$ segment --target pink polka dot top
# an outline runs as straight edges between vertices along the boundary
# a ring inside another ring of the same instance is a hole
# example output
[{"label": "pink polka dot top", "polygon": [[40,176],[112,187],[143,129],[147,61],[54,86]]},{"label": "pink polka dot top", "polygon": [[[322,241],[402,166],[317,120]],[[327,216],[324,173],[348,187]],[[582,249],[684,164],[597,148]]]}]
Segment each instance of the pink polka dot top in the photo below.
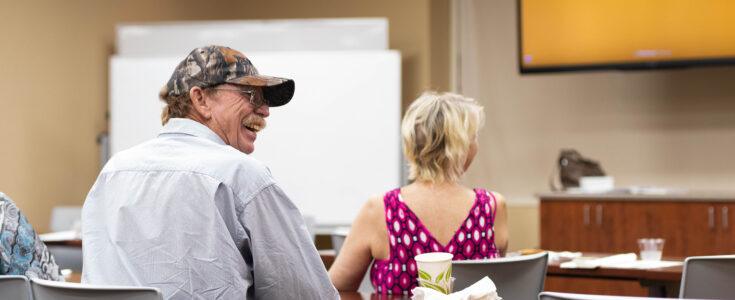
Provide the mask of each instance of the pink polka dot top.
[{"label": "pink polka dot top", "polygon": [[417,278],[417,269],[414,256],[425,252],[448,252],[454,255],[453,260],[461,260],[495,258],[499,256],[495,243],[493,227],[496,209],[496,200],[493,194],[477,187],[474,191],[476,195],[475,202],[464,221],[460,226],[451,240],[445,245],[440,244],[405,203],[401,200],[400,189],[390,191],[384,195],[385,216],[389,237],[389,258],[384,260],[375,260],[370,271],[370,279],[376,292],[382,294],[407,294],[418,285]]}]

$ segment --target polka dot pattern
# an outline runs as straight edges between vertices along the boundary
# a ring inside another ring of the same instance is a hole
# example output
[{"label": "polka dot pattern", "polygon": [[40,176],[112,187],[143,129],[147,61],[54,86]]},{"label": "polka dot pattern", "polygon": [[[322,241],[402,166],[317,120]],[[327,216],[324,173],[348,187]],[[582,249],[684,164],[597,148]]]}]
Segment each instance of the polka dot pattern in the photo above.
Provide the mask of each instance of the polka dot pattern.
[{"label": "polka dot pattern", "polygon": [[493,226],[494,222],[496,201],[493,195],[485,190],[480,188],[474,189],[476,196],[475,202],[465,220],[447,245],[440,244],[404,202],[400,199],[400,189],[389,191],[384,197],[385,214],[388,233],[390,253],[388,259],[382,260],[375,260],[370,272],[370,278],[376,292],[383,294],[407,294],[418,285],[417,278],[417,269],[414,257],[419,254],[429,252],[448,252],[454,254],[454,260],[484,259],[498,257],[498,252],[494,240]]}]

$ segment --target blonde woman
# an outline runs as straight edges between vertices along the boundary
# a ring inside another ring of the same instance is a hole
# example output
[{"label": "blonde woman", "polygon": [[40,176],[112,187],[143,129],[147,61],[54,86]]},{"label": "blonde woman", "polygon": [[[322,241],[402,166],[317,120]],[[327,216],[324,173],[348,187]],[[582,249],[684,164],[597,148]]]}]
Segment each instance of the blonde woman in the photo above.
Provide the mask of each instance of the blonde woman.
[{"label": "blonde woman", "polygon": [[505,200],[500,194],[480,188],[472,189],[464,186],[458,181],[470,165],[478,150],[477,134],[484,121],[484,109],[473,100],[456,94],[427,92],[414,101],[408,109],[402,122],[401,130],[404,153],[410,168],[409,185],[389,191],[383,196],[371,198],[360,211],[329,274],[336,288],[341,291],[356,291],[371,261],[370,279],[376,292],[383,294],[408,294],[417,284],[417,270],[414,256],[426,252],[448,252],[454,254],[454,260],[497,258],[504,254],[508,243],[506,220]]}]

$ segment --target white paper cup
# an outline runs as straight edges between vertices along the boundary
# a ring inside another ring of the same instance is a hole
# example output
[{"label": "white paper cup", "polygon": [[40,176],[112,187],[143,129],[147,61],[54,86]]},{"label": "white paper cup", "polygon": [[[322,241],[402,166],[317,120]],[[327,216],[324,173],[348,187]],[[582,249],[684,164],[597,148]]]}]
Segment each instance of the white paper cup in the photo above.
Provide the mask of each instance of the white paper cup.
[{"label": "white paper cup", "polygon": [[451,262],[454,254],[442,252],[432,252],[418,255],[415,258],[418,269],[418,281],[420,286],[433,289],[441,292],[445,294],[451,293],[452,279],[451,281],[452,273]]}]

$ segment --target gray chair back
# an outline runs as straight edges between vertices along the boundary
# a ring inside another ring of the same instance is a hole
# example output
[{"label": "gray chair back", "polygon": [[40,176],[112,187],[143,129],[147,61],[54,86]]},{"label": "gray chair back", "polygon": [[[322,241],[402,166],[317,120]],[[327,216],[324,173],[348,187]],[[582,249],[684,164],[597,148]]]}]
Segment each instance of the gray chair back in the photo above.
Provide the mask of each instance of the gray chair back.
[{"label": "gray chair back", "polygon": [[345,228],[341,227],[340,228],[336,228],[331,234],[331,240],[333,248],[335,252],[335,257],[340,254],[339,253],[341,248],[349,232],[349,228]]},{"label": "gray chair back", "polygon": [[84,299],[90,300],[94,299],[105,300],[162,300],[162,295],[159,289],[151,287],[115,286],[97,285],[91,285],[72,283],[51,281],[38,279],[31,279],[31,287],[33,294],[35,300],[61,300]]},{"label": "gray chair back", "polygon": [[600,295],[582,294],[567,293],[549,292],[543,292],[538,295],[538,300],[660,300],[663,298],[651,297],[639,297],[617,296]]},{"label": "gray chair back", "polygon": [[59,267],[59,269],[70,269],[77,273],[81,273],[83,268],[83,256],[82,247],[77,246],[55,245],[49,245],[47,247],[54,260]]},{"label": "gray chair back", "polygon": [[453,269],[452,274],[455,278],[454,287],[454,291],[459,291],[471,285],[486,276],[490,278],[495,284],[497,288],[498,295],[504,299],[509,300],[535,300],[543,289],[548,257],[548,253],[544,252],[531,255],[480,260],[452,261],[452,267]]},{"label": "gray chair back", "polygon": [[720,255],[716,256],[699,256],[686,258],[682,275],[679,298],[723,299],[732,299],[735,295],[735,255]]},{"label": "gray chair back", "polygon": [[31,287],[28,278],[24,276],[16,275],[0,275],[0,298],[5,299],[14,299],[31,300]]}]

